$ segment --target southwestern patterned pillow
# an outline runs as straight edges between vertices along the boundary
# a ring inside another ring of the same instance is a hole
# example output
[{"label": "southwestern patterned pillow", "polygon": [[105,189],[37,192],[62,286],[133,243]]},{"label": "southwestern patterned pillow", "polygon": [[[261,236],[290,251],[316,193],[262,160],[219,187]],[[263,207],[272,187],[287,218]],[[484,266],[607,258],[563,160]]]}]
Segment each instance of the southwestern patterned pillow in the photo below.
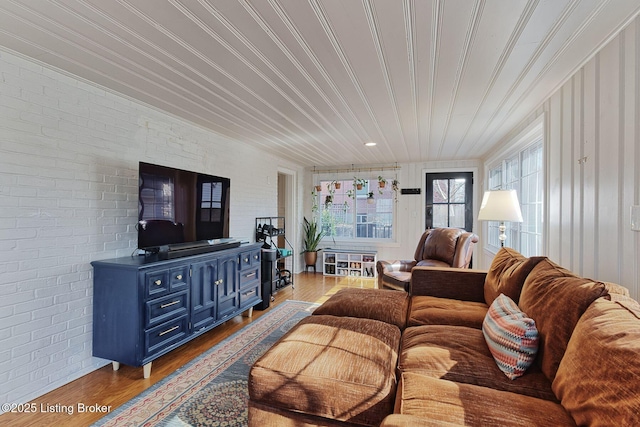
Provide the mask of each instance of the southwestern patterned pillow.
[{"label": "southwestern patterned pillow", "polygon": [[489,307],[482,326],[482,330],[489,349],[501,371],[509,378],[513,380],[523,375],[533,362],[537,354],[539,338],[534,320],[526,316],[508,296],[500,294]]}]

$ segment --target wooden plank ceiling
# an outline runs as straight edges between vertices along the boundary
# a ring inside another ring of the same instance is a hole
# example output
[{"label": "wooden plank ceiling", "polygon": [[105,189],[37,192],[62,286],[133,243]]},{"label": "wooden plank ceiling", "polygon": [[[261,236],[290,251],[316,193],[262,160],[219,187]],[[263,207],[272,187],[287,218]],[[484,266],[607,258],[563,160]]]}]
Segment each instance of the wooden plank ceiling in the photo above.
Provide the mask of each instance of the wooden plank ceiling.
[{"label": "wooden plank ceiling", "polygon": [[[378,164],[482,158],[494,144],[550,95],[640,11],[640,0],[158,0],[1,0],[0,5],[0,47],[31,58],[183,118],[225,136],[307,166]],[[378,143],[373,148],[363,146],[369,140]]]}]

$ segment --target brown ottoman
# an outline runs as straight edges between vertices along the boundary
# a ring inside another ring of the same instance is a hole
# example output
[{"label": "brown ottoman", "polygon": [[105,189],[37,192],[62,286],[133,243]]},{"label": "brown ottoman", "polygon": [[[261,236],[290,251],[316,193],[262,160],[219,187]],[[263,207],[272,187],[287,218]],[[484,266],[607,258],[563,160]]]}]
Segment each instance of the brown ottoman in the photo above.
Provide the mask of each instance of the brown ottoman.
[{"label": "brown ottoman", "polygon": [[409,305],[409,294],[404,292],[399,292],[394,290],[351,288],[345,288],[332,295],[329,299],[314,311],[313,315],[325,315],[354,317],[372,319],[381,321],[398,326],[401,330],[405,328],[407,320],[407,316]]},{"label": "brown ottoman", "polygon": [[395,371],[401,334],[398,327],[381,321],[360,318],[314,315],[303,320],[285,335],[252,366],[249,376],[249,426],[306,424],[329,425],[356,425],[377,426],[393,410],[396,388]]}]

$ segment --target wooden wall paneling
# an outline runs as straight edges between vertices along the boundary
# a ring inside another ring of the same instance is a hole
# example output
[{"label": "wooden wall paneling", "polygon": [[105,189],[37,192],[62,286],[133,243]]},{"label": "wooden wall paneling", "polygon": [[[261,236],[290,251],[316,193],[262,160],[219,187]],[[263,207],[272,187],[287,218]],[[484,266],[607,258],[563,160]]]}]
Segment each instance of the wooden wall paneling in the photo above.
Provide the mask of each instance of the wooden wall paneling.
[{"label": "wooden wall paneling", "polygon": [[595,189],[596,184],[595,177],[594,149],[596,142],[597,119],[599,115],[598,83],[599,67],[599,59],[597,55],[594,60],[586,64],[584,70],[583,103],[583,125],[581,156],[582,161],[579,165],[581,173],[581,185],[583,189],[581,209],[582,213],[583,227],[581,231],[583,252],[582,257],[583,262],[582,269],[578,274],[594,277],[596,272],[595,267],[596,262],[594,250],[597,240],[597,224],[596,211],[597,199]]},{"label": "wooden wall paneling", "polygon": [[582,271],[584,247],[583,240],[584,221],[582,207],[584,197],[583,193],[582,178],[582,168],[577,162],[582,156],[584,125],[583,117],[584,113],[583,95],[584,93],[584,70],[580,70],[572,79],[572,101],[573,105],[572,112],[572,157],[567,159],[572,165],[572,174],[573,222],[573,228],[571,231],[571,241],[573,254],[572,263],[572,269],[575,271]]},{"label": "wooden wall paneling", "polygon": [[547,255],[556,262],[561,262],[560,243],[562,239],[561,226],[561,191],[562,147],[563,143],[562,134],[562,98],[560,92],[556,92],[549,100],[549,108],[554,113],[550,115],[548,125],[550,141],[553,143],[547,145],[546,161],[547,187],[547,207],[549,222],[548,230],[549,239]]},{"label": "wooden wall paneling", "polygon": [[620,37],[617,37],[599,53],[599,79],[598,84],[599,98],[599,109],[598,132],[596,142],[596,154],[593,158],[597,185],[596,189],[597,199],[597,223],[598,235],[594,250],[596,258],[596,276],[602,280],[608,278],[613,281],[618,281],[619,277],[618,270],[621,259],[619,247],[619,237],[618,222],[621,199],[621,183],[619,177],[621,168],[619,154],[621,144],[619,126],[620,118],[623,111],[620,105],[619,89],[620,83],[619,78],[620,60],[619,49]]},{"label": "wooden wall paneling", "polygon": [[574,213],[573,197],[575,160],[574,160],[573,117],[574,110],[573,97],[574,92],[572,84],[568,83],[561,89],[562,103],[562,134],[561,139],[562,143],[560,149],[561,164],[560,179],[560,202],[559,235],[565,237],[559,239],[559,251],[560,253],[559,262],[572,270],[574,267],[573,248],[572,241],[564,236],[573,235],[574,227]]},{"label": "wooden wall paneling", "polygon": [[640,203],[640,122],[639,118],[640,111],[640,22],[637,18],[621,35],[623,42],[620,49],[622,61],[621,66],[620,89],[621,103],[623,107],[621,128],[621,150],[619,154],[623,171],[620,178],[624,184],[621,203],[620,228],[622,245],[620,249],[622,254],[635,254],[635,256],[622,256],[622,264],[620,270],[621,282],[634,290],[636,297],[640,292],[638,268],[638,256],[640,237],[640,232],[635,232],[630,229],[630,206]]}]

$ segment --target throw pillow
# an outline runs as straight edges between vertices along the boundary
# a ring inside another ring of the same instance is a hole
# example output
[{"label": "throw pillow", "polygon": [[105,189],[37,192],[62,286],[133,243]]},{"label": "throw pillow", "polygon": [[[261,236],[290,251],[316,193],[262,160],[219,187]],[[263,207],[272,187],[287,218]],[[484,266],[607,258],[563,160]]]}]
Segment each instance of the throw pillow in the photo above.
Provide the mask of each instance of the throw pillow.
[{"label": "throw pillow", "polygon": [[534,320],[526,316],[508,296],[500,294],[489,307],[482,326],[482,330],[489,349],[495,360],[499,369],[511,380],[515,379],[523,375],[533,362],[537,354],[539,337]]}]

